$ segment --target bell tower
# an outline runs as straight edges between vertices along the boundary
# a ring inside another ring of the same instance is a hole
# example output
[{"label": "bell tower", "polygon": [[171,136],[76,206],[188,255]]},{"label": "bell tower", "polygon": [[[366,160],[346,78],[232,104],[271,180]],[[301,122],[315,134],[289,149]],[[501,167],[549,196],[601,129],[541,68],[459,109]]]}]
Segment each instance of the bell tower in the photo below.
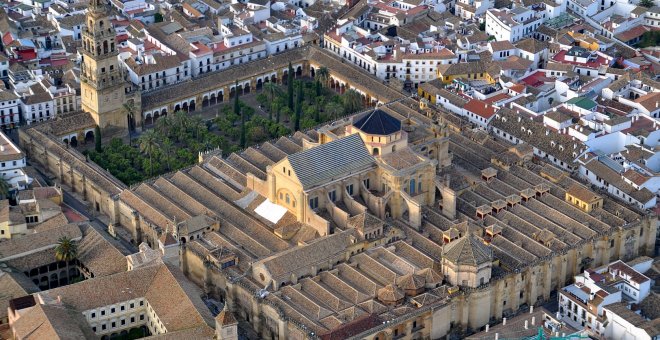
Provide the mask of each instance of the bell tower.
[{"label": "bell tower", "polygon": [[112,135],[124,134],[128,132],[129,124],[129,118],[124,105],[127,101],[128,94],[132,92],[132,84],[126,80],[126,74],[119,63],[117,46],[115,41],[116,33],[107,14],[109,10],[104,0],[91,0],[86,17],[86,26],[82,35],[82,51],[83,59],[81,65],[81,97],[82,109],[90,114],[103,132]]}]

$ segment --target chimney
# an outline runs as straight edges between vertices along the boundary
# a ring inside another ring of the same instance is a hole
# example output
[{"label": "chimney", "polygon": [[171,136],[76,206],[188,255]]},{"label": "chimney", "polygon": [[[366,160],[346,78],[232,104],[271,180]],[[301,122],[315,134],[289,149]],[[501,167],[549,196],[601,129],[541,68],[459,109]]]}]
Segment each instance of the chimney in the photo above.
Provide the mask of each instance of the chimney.
[{"label": "chimney", "polygon": [[534,326],[535,324],[535,317],[533,316],[531,320],[531,325]]},{"label": "chimney", "polygon": [[488,333],[489,331],[489,324],[486,324],[486,327],[485,332]]},{"label": "chimney", "polygon": [[524,327],[526,329],[528,329],[528,320],[525,320]]},{"label": "chimney", "polygon": [[495,336],[495,340],[499,340],[499,333],[496,333]]},{"label": "chimney", "polygon": [[503,322],[502,323],[504,327],[506,324],[506,320],[508,319],[504,318],[503,317]]},{"label": "chimney", "polygon": [[531,306],[530,309],[530,314],[534,313],[533,312],[534,306]]}]

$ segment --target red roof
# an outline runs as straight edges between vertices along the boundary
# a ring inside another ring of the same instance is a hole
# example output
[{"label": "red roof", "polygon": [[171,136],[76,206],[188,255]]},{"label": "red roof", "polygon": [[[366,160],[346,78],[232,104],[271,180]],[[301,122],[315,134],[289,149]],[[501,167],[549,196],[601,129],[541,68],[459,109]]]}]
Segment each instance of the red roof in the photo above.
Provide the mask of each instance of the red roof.
[{"label": "red roof", "polygon": [[488,104],[483,101],[475,99],[471,99],[469,102],[464,105],[464,109],[475,114],[487,119],[491,118],[495,114],[496,110],[494,107]]},{"label": "red roof", "polygon": [[2,37],[2,41],[5,46],[10,44],[14,39],[14,38],[11,33],[12,32],[6,32]]},{"label": "red roof", "polygon": [[567,52],[566,50],[563,50],[553,56],[553,60],[561,63],[584,66],[591,68],[597,68],[603,65],[607,65],[608,61],[603,57],[599,55],[598,56],[595,61],[589,61],[585,63],[582,63],[574,61],[569,61],[565,60],[565,56]]},{"label": "red roof", "polygon": [[499,93],[501,94],[498,94],[489,98],[488,98],[483,101],[488,104],[492,104],[499,101],[510,98],[507,94],[503,93]]},{"label": "red roof", "polygon": [[547,82],[550,82],[555,80],[552,78],[547,77],[544,72],[540,71],[538,71],[522,79],[523,82],[528,85],[534,87],[538,87],[543,85]]},{"label": "red roof", "polygon": [[623,173],[624,178],[625,177],[632,182],[639,186],[640,186],[645,183],[648,179],[649,178],[636,171],[632,169],[629,169]]}]

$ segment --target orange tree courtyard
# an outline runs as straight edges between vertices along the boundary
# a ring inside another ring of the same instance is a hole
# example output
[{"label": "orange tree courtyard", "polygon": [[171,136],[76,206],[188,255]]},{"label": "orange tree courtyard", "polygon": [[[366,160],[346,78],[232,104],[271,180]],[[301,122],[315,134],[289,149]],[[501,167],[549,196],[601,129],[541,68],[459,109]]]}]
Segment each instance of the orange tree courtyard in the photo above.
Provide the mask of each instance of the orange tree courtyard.
[{"label": "orange tree courtyard", "polygon": [[161,118],[130,145],[119,139],[113,139],[109,144],[85,152],[91,160],[103,167],[124,183],[130,185],[161,174],[189,166],[197,162],[199,152],[215,148],[221,148],[225,155],[251,145],[289,134],[297,130],[306,130],[344,115],[356,112],[364,108],[360,94],[352,90],[340,94],[327,87],[327,70],[321,69],[315,80],[299,80],[287,79],[285,85],[267,83],[260,92],[242,97],[234,97],[230,102],[218,105],[216,118],[205,121],[199,116],[183,112],[178,112]]}]

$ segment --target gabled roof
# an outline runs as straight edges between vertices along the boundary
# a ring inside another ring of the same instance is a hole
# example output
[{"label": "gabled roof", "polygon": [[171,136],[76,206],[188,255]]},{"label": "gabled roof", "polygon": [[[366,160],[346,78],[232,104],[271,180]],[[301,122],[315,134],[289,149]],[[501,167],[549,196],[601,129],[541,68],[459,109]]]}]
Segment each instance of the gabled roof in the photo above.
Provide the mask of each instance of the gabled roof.
[{"label": "gabled roof", "polygon": [[217,315],[215,319],[216,321],[216,325],[223,326],[229,326],[234,325],[238,323],[232,312],[228,310],[226,303],[222,311]]},{"label": "gabled roof", "polygon": [[379,109],[374,109],[372,112],[364,116],[352,124],[357,128],[363,132],[368,134],[379,135],[389,135],[398,131],[401,129],[401,122],[385,112]]},{"label": "gabled roof", "polygon": [[443,256],[446,259],[456,264],[460,264],[477,266],[491,261],[493,256],[492,251],[480,238],[473,234],[469,233],[469,234],[455,241],[448,244],[445,249]]},{"label": "gabled roof", "polygon": [[362,139],[357,133],[352,135],[303,151],[289,155],[287,158],[293,169],[298,179],[305,190],[328,182],[350,173],[354,173],[373,165],[375,161],[366,148]]}]

